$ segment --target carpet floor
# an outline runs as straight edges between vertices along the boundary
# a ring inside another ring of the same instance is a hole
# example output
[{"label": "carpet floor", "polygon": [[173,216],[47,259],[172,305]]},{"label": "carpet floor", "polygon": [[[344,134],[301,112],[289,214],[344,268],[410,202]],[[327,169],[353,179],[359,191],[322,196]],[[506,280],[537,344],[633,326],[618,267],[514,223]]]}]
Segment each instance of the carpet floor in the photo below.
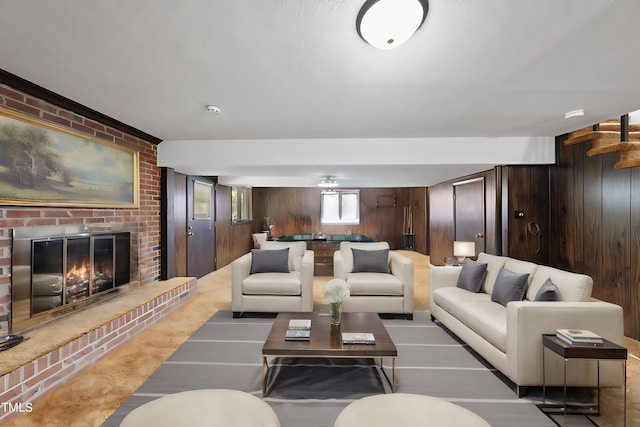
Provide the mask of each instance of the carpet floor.
[{"label": "carpet floor", "polygon": [[[396,392],[421,394],[442,398],[472,411],[486,420],[494,427],[528,426],[535,427],[557,425],[536,407],[537,401],[527,398],[519,399],[508,384],[502,381],[492,368],[482,363],[467,346],[455,339],[443,328],[431,321],[427,312],[417,312],[413,321],[402,319],[382,319],[398,350],[396,373]],[[219,388],[241,390],[261,397],[261,349],[273,322],[273,318],[232,318],[230,311],[219,311],[213,316],[167,359],[153,375],[104,423],[102,427],[117,427],[127,414],[140,405],[167,394],[196,389]],[[272,360],[265,401],[272,406],[280,419],[282,427],[332,427],[341,410],[355,400],[368,395],[390,392],[388,384],[377,365],[366,359],[344,360],[299,359],[277,358]],[[570,424],[574,426],[594,426],[586,417],[571,417]],[[390,375],[390,362],[382,367]]]}]

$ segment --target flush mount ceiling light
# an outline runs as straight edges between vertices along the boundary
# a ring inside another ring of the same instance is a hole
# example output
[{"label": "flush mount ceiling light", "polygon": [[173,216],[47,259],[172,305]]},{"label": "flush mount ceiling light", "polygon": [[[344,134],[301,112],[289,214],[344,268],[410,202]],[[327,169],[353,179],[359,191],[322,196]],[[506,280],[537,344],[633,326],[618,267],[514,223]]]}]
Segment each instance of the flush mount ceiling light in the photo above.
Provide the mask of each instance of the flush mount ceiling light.
[{"label": "flush mount ceiling light", "polygon": [[584,110],[582,109],[576,109],[578,110],[573,110],[565,113],[565,119],[584,116]]},{"label": "flush mount ceiling light", "polygon": [[220,111],[219,107],[212,105],[207,105],[205,108],[207,112],[215,113],[216,114],[220,113]]},{"label": "flush mount ceiling light", "polygon": [[334,178],[335,177],[330,176],[326,176],[318,183],[318,187],[325,188],[334,188],[338,186],[339,185]]},{"label": "flush mount ceiling light", "polygon": [[358,33],[366,42],[379,49],[392,49],[407,41],[425,20],[428,10],[428,0],[367,0],[362,7],[357,17],[356,25]]}]

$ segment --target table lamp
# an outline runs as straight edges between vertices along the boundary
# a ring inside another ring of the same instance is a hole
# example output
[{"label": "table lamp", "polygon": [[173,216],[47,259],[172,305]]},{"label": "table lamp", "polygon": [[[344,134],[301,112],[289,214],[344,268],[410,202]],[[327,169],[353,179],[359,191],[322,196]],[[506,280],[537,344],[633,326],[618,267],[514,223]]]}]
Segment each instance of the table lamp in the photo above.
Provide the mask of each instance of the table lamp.
[{"label": "table lamp", "polygon": [[475,256],[475,242],[459,241],[454,241],[453,252],[454,256],[458,258],[458,263],[461,265],[466,257],[470,257]]}]

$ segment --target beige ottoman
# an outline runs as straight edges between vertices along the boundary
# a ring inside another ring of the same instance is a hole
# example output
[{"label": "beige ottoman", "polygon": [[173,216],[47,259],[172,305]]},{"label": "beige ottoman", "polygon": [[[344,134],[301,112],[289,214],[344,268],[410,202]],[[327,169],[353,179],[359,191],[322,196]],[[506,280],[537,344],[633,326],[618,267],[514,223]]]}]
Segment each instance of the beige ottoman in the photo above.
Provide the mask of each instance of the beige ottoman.
[{"label": "beige ottoman", "polygon": [[279,419],[273,409],[262,400],[248,393],[236,390],[216,389],[205,389],[177,393],[165,396],[140,406],[128,414],[121,423],[119,427],[170,427],[180,426],[199,427],[280,427]]},{"label": "beige ottoman", "polygon": [[442,399],[421,395],[398,393],[369,396],[358,400],[348,405],[339,415],[335,422],[334,427],[387,427],[391,426],[414,427],[491,427],[486,421],[472,412],[466,409]]}]

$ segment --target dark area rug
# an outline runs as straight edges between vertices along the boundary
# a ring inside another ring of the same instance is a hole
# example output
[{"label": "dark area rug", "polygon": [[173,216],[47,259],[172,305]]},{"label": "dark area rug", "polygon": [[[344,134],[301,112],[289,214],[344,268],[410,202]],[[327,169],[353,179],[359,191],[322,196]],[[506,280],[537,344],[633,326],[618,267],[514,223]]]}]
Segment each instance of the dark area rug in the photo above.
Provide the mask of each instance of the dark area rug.
[{"label": "dark area rug", "polygon": [[385,380],[381,377],[382,373],[371,359],[319,359],[307,358],[303,359],[287,358],[276,358],[270,365],[270,369],[266,395],[273,399],[356,399],[375,394],[385,393]]},{"label": "dark area rug", "polygon": [[[546,415],[536,406],[540,401],[535,393],[524,398],[517,398],[512,385],[462,343],[437,324],[432,323],[427,312],[417,312],[412,321],[401,318],[382,319],[398,350],[396,381],[397,392],[428,395],[444,399],[473,411],[495,427],[552,427],[558,424]],[[221,388],[241,390],[261,397],[262,375],[261,350],[273,322],[273,317],[257,317],[234,319],[229,311],[219,311],[197,331],[104,423],[103,427],[116,427],[129,412],[140,405],[167,394],[196,389]],[[367,359],[312,359],[274,358],[269,360],[270,369],[265,400],[278,414],[282,427],[332,427],[337,416],[349,403],[368,395],[391,392],[383,371],[390,375],[391,363],[388,359],[382,368],[375,361]],[[568,426],[593,426],[585,416],[569,417]]]}]

